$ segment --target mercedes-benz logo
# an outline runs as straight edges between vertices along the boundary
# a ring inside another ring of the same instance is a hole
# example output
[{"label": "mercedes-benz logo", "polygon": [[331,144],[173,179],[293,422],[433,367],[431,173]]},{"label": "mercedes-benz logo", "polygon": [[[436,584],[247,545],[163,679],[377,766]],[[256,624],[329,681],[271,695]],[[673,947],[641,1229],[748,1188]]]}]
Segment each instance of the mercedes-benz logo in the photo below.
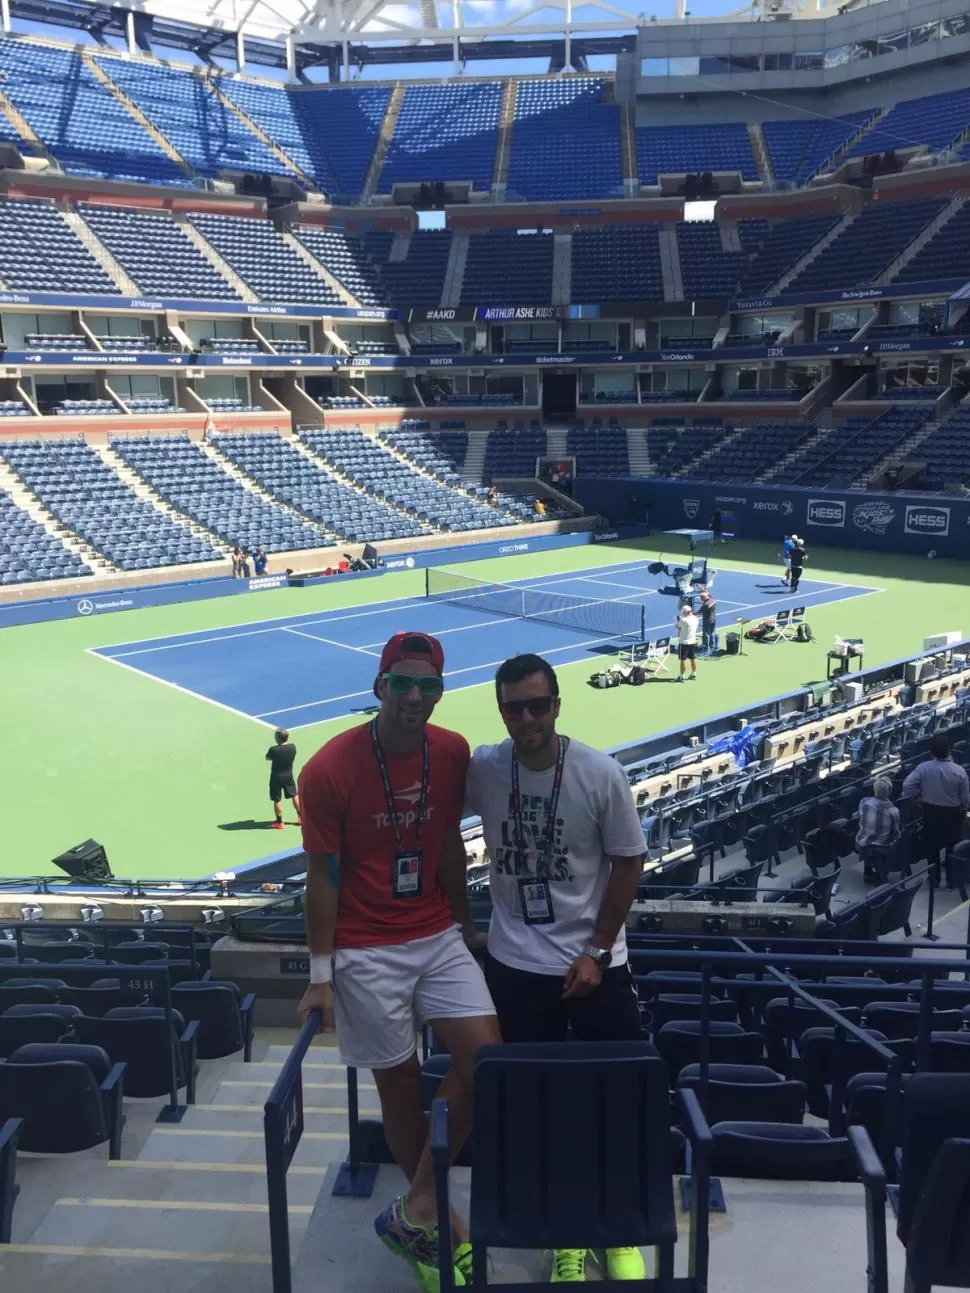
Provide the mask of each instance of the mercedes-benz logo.
[{"label": "mercedes-benz logo", "polygon": [[77,605],[77,613],[83,616],[90,615],[94,610],[94,603],[89,599],[82,599]]}]

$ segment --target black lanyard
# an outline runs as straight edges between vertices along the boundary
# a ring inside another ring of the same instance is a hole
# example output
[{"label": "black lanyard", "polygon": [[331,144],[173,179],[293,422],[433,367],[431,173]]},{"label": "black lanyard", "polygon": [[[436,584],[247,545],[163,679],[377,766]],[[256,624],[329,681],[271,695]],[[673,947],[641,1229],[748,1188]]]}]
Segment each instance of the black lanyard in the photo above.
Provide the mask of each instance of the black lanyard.
[{"label": "black lanyard", "polygon": [[[547,868],[554,845],[556,819],[563,777],[565,755],[569,739],[559,735],[554,777],[546,823],[546,829],[541,859],[537,847],[536,877],[540,879]],[[519,765],[513,745],[511,771],[512,793],[512,809],[516,848],[524,852],[525,846],[519,783]]]},{"label": "black lanyard", "polygon": [[[370,727],[371,737],[375,755],[383,784],[388,812],[395,835],[397,853],[404,853],[403,839],[394,805],[394,797],[386,763],[378,732],[378,721],[375,717]],[[415,847],[419,849],[421,844],[424,817],[430,785],[430,752],[428,739],[425,732],[423,739],[423,765],[420,795],[418,808]]]}]

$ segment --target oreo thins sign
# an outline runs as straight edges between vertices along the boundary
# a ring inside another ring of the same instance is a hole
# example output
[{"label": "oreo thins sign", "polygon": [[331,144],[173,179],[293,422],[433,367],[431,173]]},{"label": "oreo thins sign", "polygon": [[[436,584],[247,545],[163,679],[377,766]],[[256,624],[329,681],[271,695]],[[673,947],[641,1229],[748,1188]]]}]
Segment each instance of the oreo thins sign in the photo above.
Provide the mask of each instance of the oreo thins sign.
[{"label": "oreo thins sign", "polygon": [[846,502],[838,500],[809,499],[807,505],[806,524],[815,526],[836,527],[844,527],[846,519]]},{"label": "oreo thins sign", "polygon": [[907,506],[905,513],[904,532],[908,535],[918,535],[932,537],[944,537],[949,534],[951,508],[931,505],[917,504]]}]

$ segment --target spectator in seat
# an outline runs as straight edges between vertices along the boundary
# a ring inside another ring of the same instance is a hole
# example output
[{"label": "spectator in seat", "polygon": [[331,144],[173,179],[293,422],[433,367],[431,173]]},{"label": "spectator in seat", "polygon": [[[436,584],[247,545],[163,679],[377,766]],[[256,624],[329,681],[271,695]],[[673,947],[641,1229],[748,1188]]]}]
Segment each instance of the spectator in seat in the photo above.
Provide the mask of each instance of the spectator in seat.
[{"label": "spectator in seat", "polygon": [[[426,1023],[453,1057],[440,1091],[450,1104],[452,1151],[459,1151],[470,1133],[474,1060],[481,1046],[501,1041],[493,1003],[472,949],[485,941],[473,929],[468,902],[466,850],[460,832],[469,749],[463,736],[427,722],[443,692],[444,653],[439,640],[419,632],[400,632],[385,643],[373,688],[381,706],[376,718],[332,738],[304,766],[299,784],[307,865],[305,913],[311,980],[300,1005],[302,1016],[321,1010],[324,1029],[337,1028],[342,1063],[374,1071],[388,1145],[411,1186],[377,1217],[374,1228],[384,1243],[411,1266],[425,1290],[438,1289],[438,1233],[433,1173],[427,1125],[421,1109],[416,1028]],[[458,1287],[471,1282],[471,1248],[457,1218],[455,1261]]]},{"label": "spectator in seat", "polygon": [[537,516],[540,520],[546,519],[547,513],[547,508],[545,502],[540,498],[536,498],[534,505],[534,509]]},{"label": "spectator in seat", "polygon": [[253,554],[253,564],[255,576],[259,576],[265,573],[267,562],[267,557],[265,552],[260,544]]},{"label": "spectator in seat", "polygon": [[498,501],[498,491],[496,486],[493,484],[488,487],[487,498],[488,503],[492,505],[496,505]]},{"label": "spectator in seat", "polygon": [[274,811],[274,829],[284,829],[282,816],[281,801],[283,797],[293,802],[297,817],[297,824],[301,824],[300,819],[300,802],[293,772],[297,748],[289,740],[289,734],[287,729],[277,728],[274,734],[275,743],[266,753],[266,759],[271,765],[269,791]]},{"label": "spectator in seat", "polygon": [[[927,862],[933,865],[936,884],[940,883],[940,854],[946,856],[951,848],[960,841],[965,821],[970,810],[970,783],[966,769],[953,761],[946,734],[938,733],[932,737],[931,758],[919,764],[904,780],[902,790],[903,797],[917,797],[922,804],[923,830]],[[946,860],[947,888],[952,889],[954,884],[950,863]]]},{"label": "spectator in seat", "polygon": [[872,795],[864,797],[859,804],[859,827],[856,837],[856,850],[864,863],[864,878],[876,880],[880,876],[869,860],[871,856],[870,849],[890,849],[900,837],[900,812],[891,801],[892,791],[892,781],[886,777],[877,777],[873,782]]},{"label": "spectator in seat", "polygon": [[[507,1043],[564,1043],[570,1034],[581,1042],[640,1040],[642,1033],[638,1003],[627,955],[625,924],[640,881],[644,852],[643,832],[625,773],[612,757],[556,732],[560,703],[556,673],[544,658],[528,653],[506,661],[495,674],[498,706],[510,739],[476,749],[468,771],[468,809],[481,815],[490,865],[491,918],[485,971]],[[637,1247],[607,1249],[607,1270],[611,1280],[643,1281],[645,1264]],[[587,1249],[562,1249],[554,1251],[552,1282],[584,1282]]]}]

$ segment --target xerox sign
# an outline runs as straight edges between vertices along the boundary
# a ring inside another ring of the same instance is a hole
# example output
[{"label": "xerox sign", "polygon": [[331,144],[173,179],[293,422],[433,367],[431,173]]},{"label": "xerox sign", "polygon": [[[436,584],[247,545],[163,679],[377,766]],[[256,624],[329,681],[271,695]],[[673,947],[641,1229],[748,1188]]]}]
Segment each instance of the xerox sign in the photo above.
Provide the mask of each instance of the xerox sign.
[{"label": "xerox sign", "polygon": [[951,508],[945,507],[918,504],[906,506],[904,528],[905,534],[938,537],[947,536],[949,532]]},{"label": "xerox sign", "polygon": [[807,504],[806,525],[833,527],[844,527],[846,518],[846,503],[840,500],[809,499]]}]

